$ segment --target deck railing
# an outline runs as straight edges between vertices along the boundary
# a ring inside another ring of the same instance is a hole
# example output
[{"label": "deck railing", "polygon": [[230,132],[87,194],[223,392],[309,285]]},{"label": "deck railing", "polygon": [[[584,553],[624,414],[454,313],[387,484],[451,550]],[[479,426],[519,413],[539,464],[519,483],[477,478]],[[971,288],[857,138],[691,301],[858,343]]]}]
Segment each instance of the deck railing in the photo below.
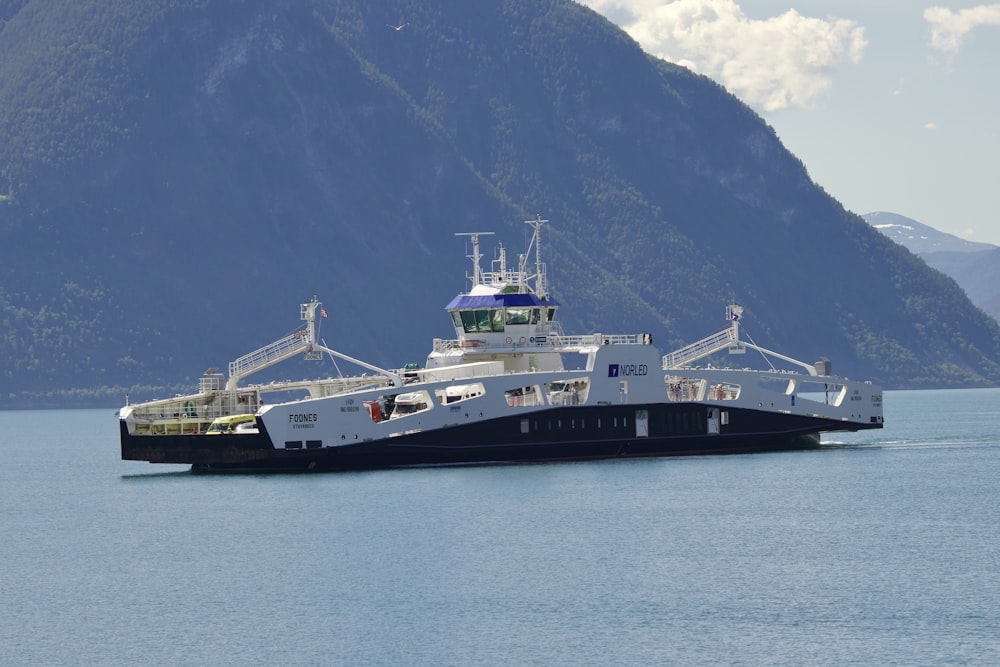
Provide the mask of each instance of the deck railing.
[{"label": "deck railing", "polygon": [[310,343],[307,328],[303,327],[292,334],[237,359],[229,364],[229,378],[239,378],[286,358],[290,355],[308,348]]},{"label": "deck railing", "polygon": [[663,357],[663,368],[676,368],[726,347],[735,340],[732,329],[726,329],[718,333],[679,349]]},{"label": "deck railing", "polygon": [[525,338],[511,338],[510,343],[503,339],[434,339],[433,348],[435,352],[446,352],[456,350],[482,350],[499,351],[517,349],[544,349],[553,351],[603,345],[626,345],[649,344],[651,340],[648,334],[604,334],[597,333],[584,335],[562,335],[558,334],[538,335]]}]

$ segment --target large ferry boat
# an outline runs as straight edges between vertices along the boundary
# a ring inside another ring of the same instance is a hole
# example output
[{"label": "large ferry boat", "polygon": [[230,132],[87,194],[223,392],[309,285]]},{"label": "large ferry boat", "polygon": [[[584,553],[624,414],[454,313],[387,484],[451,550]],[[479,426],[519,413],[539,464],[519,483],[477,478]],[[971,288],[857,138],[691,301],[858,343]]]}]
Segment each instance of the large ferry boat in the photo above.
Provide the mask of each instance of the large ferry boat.
[{"label": "large ferry boat", "polygon": [[[227,377],[214,368],[202,375],[197,393],[124,406],[119,412],[122,459],[192,465],[193,472],[345,470],[413,466],[758,452],[818,446],[820,433],[883,428],[882,391],[874,384],[834,376],[828,359],[809,364],[763,348],[741,337],[742,306],[728,305],[724,330],[662,357],[649,333],[565,335],[555,318],[560,305],[548,292],[541,248],[543,219],[528,220],[534,231],[527,252],[511,267],[501,244],[489,270],[481,269],[480,238],[493,232],[469,233],[472,289],[455,297],[446,307],[456,337],[435,340],[423,368],[413,364],[397,370],[385,370],[327,347],[317,335],[326,311],[316,298],[299,306],[303,325],[293,333],[230,363]],[[240,385],[249,375],[297,355],[316,360],[341,360],[363,369],[363,374],[311,380]],[[748,352],[767,362],[765,369],[721,368],[717,358],[727,352],[745,360]],[[781,371],[774,363],[793,367]]]}]

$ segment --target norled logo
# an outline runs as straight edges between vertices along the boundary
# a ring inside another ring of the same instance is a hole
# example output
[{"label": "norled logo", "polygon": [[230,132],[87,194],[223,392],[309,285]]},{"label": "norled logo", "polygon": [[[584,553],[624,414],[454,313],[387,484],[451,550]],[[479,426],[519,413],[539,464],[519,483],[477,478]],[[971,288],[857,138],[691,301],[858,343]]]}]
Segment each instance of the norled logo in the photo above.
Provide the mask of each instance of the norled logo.
[{"label": "norled logo", "polygon": [[645,364],[609,364],[608,377],[645,376],[648,372],[648,366]]}]

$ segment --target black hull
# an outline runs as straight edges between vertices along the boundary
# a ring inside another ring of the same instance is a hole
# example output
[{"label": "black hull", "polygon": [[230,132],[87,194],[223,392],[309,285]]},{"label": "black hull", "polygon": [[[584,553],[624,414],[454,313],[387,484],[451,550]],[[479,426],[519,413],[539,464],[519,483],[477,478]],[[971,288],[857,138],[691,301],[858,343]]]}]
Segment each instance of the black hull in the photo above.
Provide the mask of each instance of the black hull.
[{"label": "black hull", "polygon": [[[309,441],[304,448],[275,448],[264,428],[259,434],[131,436],[124,421],[121,425],[122,460],[191,464],[194,472],[280,472],[335,471],[441,465],[557,461],[644,457],[747,453],[812,448],[818,446],[820,432],[879,428],[827,419],[744,409],[727,410],[729,423],[721,426],[718,433],[709,433],[708,406],[696,404],[661,404],[642,406],[614,406],[562,408],[346,445],[323,447],[320,441]],[[648,435],[637,437],[634,419],[637,410],[648,411]]]}]

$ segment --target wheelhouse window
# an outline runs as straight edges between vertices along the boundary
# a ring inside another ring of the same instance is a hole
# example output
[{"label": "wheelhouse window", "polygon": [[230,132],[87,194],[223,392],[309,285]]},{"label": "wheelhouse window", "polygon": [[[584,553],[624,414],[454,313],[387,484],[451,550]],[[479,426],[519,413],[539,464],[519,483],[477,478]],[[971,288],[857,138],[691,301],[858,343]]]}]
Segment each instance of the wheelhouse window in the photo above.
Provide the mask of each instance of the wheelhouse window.
[{"label": "wheelhouse window", "polygon": [[526,308],[506,308],[506,324],[511,325],[528,324],[530,317],[530,309]]},{"label": "wheelhouse window", "polygon": [[466,333],[480,333],[504,330],[504,319],[502,309],[484,309],[482,310],[463,310],[453,314],[453,318],[457,326],[461,326]]}]

